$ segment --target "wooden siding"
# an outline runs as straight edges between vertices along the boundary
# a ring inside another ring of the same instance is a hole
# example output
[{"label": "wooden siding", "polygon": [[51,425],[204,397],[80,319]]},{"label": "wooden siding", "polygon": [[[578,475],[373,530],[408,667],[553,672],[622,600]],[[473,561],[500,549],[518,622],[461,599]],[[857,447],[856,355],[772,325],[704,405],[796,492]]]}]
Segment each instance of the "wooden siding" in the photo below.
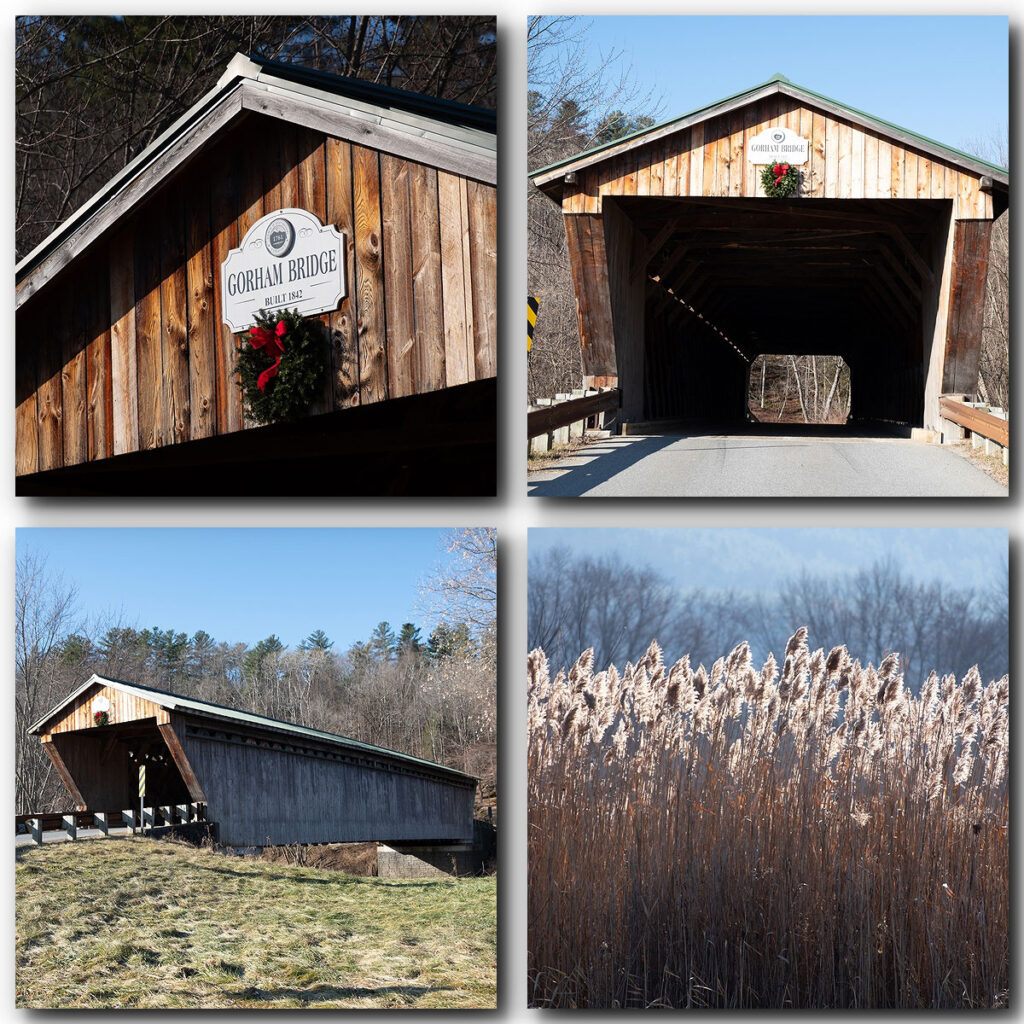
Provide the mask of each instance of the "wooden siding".
[{"label": "wooden siding", "polygon": [[218,822],[221,843],[237,846],[358,841],[471,840],[474,787],[445,781],[442,776],[389,763],[387,755],[355,754],[347,758],[342,748],[334,748],[282,734],[274,735],[174,714],[171,722],[207,798],[209,819]]},{"label": "wooden siding", "polygon": [[951,292],[946,323],[942,392],[973,395],[977,388],[984,314],[985,294],[992,221],[956,221],[953,243]]},{"label": "wooden siding", "polygon": [[219,264],[257,218],[280,207],[303,206],[347,234],[347,295],[337,312],[321,315],[328,377],[312,415],[496,376],[496,187],[272,119],[250,114],[249,119],[222,132],[202,154],[20,308],[16,323],[16,471],[18,475],[245,430],[233,366],[238,340],[221,320]]},{"label": "wooden siding", "polygon": [[62,711],[58,717],[46,723],[44,727],[44,735],[49,735],[94,728],[92,704],[96,697],[103,695],[111,702],[108,714],[109,724],[113,725],[152,718],[159,722],[169,722],[168,713],[157,704],[114,687],[94,686],[78,697],[72,705]]},{"label": "wooden siding", "polygon": [[563,212],[573,214],[599,214],[604,196],[732,196],[763,197],[759,178],[763,166],[748,159],[748,140],[769,128],[781,125],[793,129],[809,141],[810,159],[802,168],[803,180],[800,195],[811,198],[919,198],[952,200],[957,219],[991,219],[992,196],[981,191],[979,176],[861,128],[779,93],[636,148],[607,158],[578,172],[575,186],[566,184],[563,194]]}]

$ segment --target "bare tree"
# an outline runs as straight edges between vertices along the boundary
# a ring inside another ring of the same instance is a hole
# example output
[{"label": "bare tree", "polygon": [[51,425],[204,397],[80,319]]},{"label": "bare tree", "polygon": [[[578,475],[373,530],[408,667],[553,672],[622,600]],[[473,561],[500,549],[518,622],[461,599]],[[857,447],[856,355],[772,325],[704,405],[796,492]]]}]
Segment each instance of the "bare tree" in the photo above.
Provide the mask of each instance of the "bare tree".
[{"label": "bare tree", "polygon": [[51,763],[38,744],[26,735],[27,729],[63,697],[68,682],[66,668],[59,656],[62,644],[75,627],[77,591],[73,586],[65,584],[62,577],[48,570],[45,559],[30,554],[19,557],[16,568],[15,607],[15,749],[15,790],[18,809],[23,813],[48,809],[62,791],[53,771]]},{"label": "bare tree", "polygon": [[[532,171],[653,122],[661,102],[637,86],[621,52],[614,50],[593,61],[588,49],[589,20],[571,16],[534,16],[527,19],[528,62],[528,166]],[[528,398],[532,400],[580,387],[583,378],[579,333],[561,209],[528,181],[528,290],[540,301],[528,371]]]}]

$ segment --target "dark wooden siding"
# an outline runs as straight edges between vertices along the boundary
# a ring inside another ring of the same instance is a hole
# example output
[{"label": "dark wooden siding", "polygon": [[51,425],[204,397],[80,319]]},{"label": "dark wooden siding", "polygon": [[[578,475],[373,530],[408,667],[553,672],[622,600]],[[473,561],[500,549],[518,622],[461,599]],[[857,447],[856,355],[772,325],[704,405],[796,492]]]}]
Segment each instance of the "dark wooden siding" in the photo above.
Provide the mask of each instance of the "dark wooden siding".
[{"label": "dark wooden siding", "polygon": [[16,323],[17,471],[20,475],[245,429],[233,368],[237,339],[222,322],[219,293],[220,263],[256,219],[277,208],[303,206],[346,234],[348,295],[337,312],[321,315],[329,374],[312,415],[464,383],[496,375],[496,188],[270,118],[253,115],[225,132],[149,200],[88,249],[19,310]]},{"label": "dark wooden siding", "polygon": [[173,714],[172,725],[207,798],[209,818],[218,823],[221,843],[238,846],[360,841],[471,840],[474,786],[448,783],[440,774],[404,768],[385,756],[363,755],[285,735],[277,736]]}]

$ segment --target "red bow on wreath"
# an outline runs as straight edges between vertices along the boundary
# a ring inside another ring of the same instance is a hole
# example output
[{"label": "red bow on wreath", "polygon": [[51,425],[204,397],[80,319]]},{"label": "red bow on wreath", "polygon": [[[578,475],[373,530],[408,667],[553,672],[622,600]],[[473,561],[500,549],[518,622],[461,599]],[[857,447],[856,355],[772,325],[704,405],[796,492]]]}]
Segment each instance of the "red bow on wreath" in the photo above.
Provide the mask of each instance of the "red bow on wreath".
[{"label": "red bow on wreath", "polygon": [[274,334],[257,325],[250,330],[250,340],[254,348],[259,349],[266,347],[266,354],[270,356],[276,355],[276,361],[258,376],[257,384],[262,393],[271,379],[277,375],[279,366],[284,350],[283,338],[287,332],[287,326],[282,319],[276,326]]},{"label": "red bow on wreath", "polygon": [[772,171],[775,177],[775,185],[778,186],[791,168],[789,164],[775,164],[772,169]]}]

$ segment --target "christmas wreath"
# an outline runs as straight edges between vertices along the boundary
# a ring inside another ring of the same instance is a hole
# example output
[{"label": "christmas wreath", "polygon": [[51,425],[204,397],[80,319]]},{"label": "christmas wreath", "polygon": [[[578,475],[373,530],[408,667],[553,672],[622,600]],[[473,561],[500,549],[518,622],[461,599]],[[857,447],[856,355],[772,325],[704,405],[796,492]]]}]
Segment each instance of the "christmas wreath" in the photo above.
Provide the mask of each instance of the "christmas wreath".
[{"label": "christmas wreath", "polygon": [[107,711],[97,711],[93,713],[94,724],[97,726],[106,726],[109,720]]},{"label": "christmas wreath", "polygon": [[777,164],[765,166],[761,173],[761,183],[766,196],[776,198],[785,198],[795,193],[799,185],[800,173],[797,168],[787,163]]},{"label": "christmas wreath", "polygon": [[240,344],[236,366],[246,414],[260,424],[293,420],[304,414],[319,393],[324,371],[323,346],[314,322],[303,319],[296,310],[285,310],[272,314],[263,310],[256,314],[256,324]]}]

